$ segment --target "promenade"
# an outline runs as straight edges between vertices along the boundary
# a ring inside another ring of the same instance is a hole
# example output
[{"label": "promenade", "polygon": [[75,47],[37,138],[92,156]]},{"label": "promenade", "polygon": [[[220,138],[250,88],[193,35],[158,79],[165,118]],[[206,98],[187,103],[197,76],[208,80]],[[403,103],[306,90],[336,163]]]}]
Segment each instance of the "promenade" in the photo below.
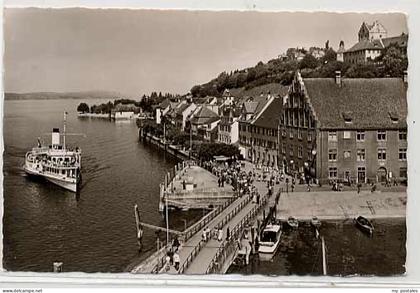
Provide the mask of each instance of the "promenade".
[{"label": "promenade", "polygon": [[406,204],[407,196],[406,192],[396,191],[376,191],[372,193],[367,190],[363,190],[359,193],[349,190],[340,192],[330,191],[313,191],[309,192],[305,191],[296,192],[282,193],[277,210],[277,217],[285,221],[290,215],[302,221],[310,220],[314,215],[322,220],[339,220],[352,219],[357,216],[362,215],[371,218],[387,218],[400,217],[402,218],[406,216]]}]

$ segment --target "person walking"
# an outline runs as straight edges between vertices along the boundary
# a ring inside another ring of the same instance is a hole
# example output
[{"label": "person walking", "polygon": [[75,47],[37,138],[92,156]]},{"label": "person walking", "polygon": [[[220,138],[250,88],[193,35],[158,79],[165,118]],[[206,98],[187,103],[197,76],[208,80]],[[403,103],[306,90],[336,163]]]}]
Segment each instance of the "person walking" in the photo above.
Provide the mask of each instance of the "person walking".
[{"label": "person walking", "polygon": [[178,249],[180,245],[178,238],[179,237],[175,237],[172,243],[172,247],[174,251],[178,251]]},{"label": "person walking", "polygon": [[175,251],[174,256],[174,266],[177,272],[179,270],[180,264],[180,257],[177,251],[176,253]]},{"label": "person walking", "polygon": [[207,240],[207,232],[206,227],[204,230],[203,228],[202,235],[202,239],[205,243]]},{"label": "person walking", "polygon": [[168,253],[167,251],[167,256],[169,257],[169,261],[170,265],[173,265],[173,257],[174,253],[173,253],[172,249],[169,249]]},{"label": "person walking", "polygon": [[165,270],[167,273],[170,269],[170,258],[168,254],[165,259],[166,259],[165,266]]},{"label": "person walking", "polygon": [[223,239],[223,229],[221,228],[219,228],[218,233],[218,240],[220,243]]},{"label": "person walking", "polygon": [[372,184],[371,193],[372,193],[376,191],[376,184],[374,183]]},{"label": "person walking", "polygon": [[362,184],[359,182],[357,185],[357,193],[359,194],[361,190]]}]

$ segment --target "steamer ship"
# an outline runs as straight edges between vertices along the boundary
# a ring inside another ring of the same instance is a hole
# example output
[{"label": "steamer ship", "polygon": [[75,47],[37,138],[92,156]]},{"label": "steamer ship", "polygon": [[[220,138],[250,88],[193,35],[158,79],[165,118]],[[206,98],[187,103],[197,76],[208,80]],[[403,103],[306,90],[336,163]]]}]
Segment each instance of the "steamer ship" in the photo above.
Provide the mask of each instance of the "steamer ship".
[{"label": "steamer ship", "polygon": [[[59,128],[53,128],[51,135],[51,145],[47,146],[42,144],[40,138],[38,138],[38,145],[26,153],[25,160],[24,170],[28,175],[45,178],[48,181],[72,192],[77,192],[81,181],[81,149],[77,147],[73,149],[66,147],[66,118],[67,112],[65,112],[64,117],[63,134],[61,134]],[[63,141],[61,145],[61,135],[63,137]]]}]

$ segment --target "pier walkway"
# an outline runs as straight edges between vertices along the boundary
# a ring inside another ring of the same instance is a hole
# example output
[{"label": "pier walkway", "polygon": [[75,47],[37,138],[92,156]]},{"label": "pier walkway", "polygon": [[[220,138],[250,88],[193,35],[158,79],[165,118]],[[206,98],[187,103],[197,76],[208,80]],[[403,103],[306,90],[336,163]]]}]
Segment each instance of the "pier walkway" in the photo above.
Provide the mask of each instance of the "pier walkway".
[{"label": "pier walkway", "polygon": [[[244,230],[255,223],[257,216],[261,216],[263,211],[274,196],[269,197],[267,183],[255,180],[253,184],[260,195],[258,203],[255,198],[248,194],[236,198],[234,192],[221,204],[216,207],[207,215],[179,236],[181,244],[178,251],[180,259],[180,267],[177,271],[174,266],[166,265],[166,253],[170,247],[164,247],[130,271],[134,273],[157,273],[180,274],[194,274],[225,273],[238,251],[238,241],[241,241]],[[188,197],[196,192],[205,192],[209,189],[217,188],[219,195],[233,188],[228,184],[224,187],[218,187],[216,176],[197,166],[189,166],[184,164],[176,168],[175,176],[165,179],[166,190],[174,189],[174,193],[164,193],[170,201],[180,188],[184,196]],[[205,242],[203,238],[204,227],[211,231],[211,235],[219,229],[223,230],[223,240],[219,241],[214,237],[210,237]],[[191,192],[185,192],[183,180],[187,183],[194,182]],[[253,170],[253,164],[246,163],[242,170],[248,172]],[[280,188],[280,184],[273,186],[272,195],[276,194]],[[228,228],[230,237],[226,238]],[[254,170],[258,173],[262,172]]]},{"label": "pier walkway", "polygon": [[[202,241],[202,233],[195,234],[180,252],[181,266],[178,272],[172,266],[167,273],[178,274],[178,273],[193,274],[224,273],[228,268],[233,260],[238,248],[237,241],[241,239],[243,230],[249,226],[261,210],[265,208],[269,200],[266,183],[261,181],[253,183],[261,196],[260,203],[253,202],[250,195],[245,195],[232,203],[221,213],[210,222],[207,226],[212,232],[215,227],[223,229],[223,236],[221,242],[212,237],[206,242]],[[248,172],[252,170],[252,164],[245,164],[245,171]],[[274,186],[273,194],[277,194],[280,185]],[[229,228],[229,240],[226,236]]]}]

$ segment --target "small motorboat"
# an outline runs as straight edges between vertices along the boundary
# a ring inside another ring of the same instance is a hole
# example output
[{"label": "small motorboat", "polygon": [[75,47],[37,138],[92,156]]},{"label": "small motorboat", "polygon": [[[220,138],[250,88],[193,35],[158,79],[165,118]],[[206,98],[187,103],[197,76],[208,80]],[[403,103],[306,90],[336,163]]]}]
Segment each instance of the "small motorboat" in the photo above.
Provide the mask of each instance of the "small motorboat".
[{"label": "small motorboat", "polygon": [[273,223],[266,226],[261,234],[258,251],[260,259],[264,261],[268,261],[272,259],[280,245],[280,242],[282,233],[281,224]]},{"label": "small motorboat", "polygon": [[321,225],[321,221],[315,216],[313,217],[312,218],[310,224],[315,228],[319,229]]},{"label": "small motorboat", "polygon": [[287,219],[287,223],[291,228],[296,229],[297,229],[299,224],[297,219],[291,216]]},{"label": "small motorboat", "polygon": [[371,237],[373,235],[374,227],[370,221],[366,218],[362,216],[358,216],[358,217],[354,219],[355,223],[357,227],[364,232],[368,233]]}]

